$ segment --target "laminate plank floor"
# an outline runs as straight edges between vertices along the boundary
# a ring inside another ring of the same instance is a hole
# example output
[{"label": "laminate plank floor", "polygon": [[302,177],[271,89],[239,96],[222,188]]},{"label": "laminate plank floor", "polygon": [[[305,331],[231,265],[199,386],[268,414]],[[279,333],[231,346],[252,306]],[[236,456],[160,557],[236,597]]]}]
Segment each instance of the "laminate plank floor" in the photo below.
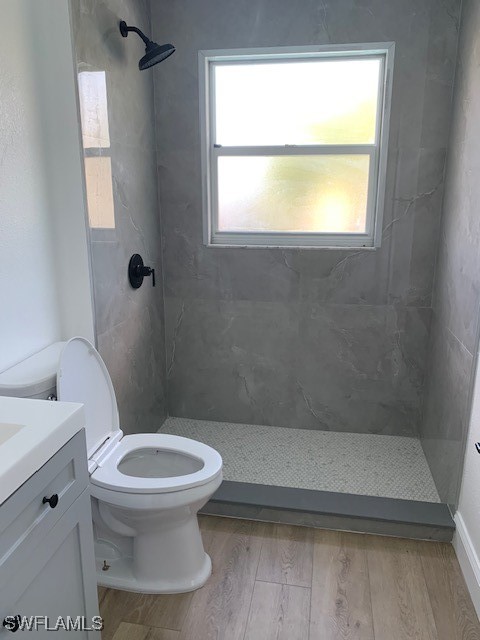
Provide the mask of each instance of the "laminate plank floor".
[{"label": "laminate plank floor", "polygon": [[106,625],[101,638],[108,640],[480,640],[480,626],[452,547],[446,543],[417,541],[320,530],[224,518],[201,516],[200,524],[206,550],[212,556],[213,572],[205,587],[189,594],[151,596],[106,589],[99,589],[100,610]]}]

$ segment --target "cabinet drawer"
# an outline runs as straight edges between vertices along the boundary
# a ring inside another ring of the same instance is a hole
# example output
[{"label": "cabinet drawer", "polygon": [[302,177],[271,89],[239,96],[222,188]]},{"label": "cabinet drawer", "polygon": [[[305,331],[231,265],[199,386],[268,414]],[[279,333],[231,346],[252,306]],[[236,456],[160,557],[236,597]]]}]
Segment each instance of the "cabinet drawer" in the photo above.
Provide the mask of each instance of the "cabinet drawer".
[{"label": "cabinet drawer", "polygon": [[[54,625],[60,615],[64,620],[67,616],[84,616],[89,623],[98,613],[96,579],[89,489],[86,489],[67,511],[58,520],[39,544],[33,549],[29,548],[23,553],[14,553],[12,557],[15,568],[8,580],[4,580],[0,570],[0,638],[6,640],[12,633],[1,626],[5,616],[48,616],[49,626]],[[100,632],[78,631],[72,634],[64,631],[54,633],[41,628],[33,633],[19,630],[14,638],[65,639],[100,640]]]},{"label": "cabinet drawer", "polygon": [[[0,538],[0,569],[3,580],[10,574],[12,555],[27,547],[30,549],[38,544],[55,523],[85,489],[88,485],[87,459],[84,429],[77,434],[6,501],[1,505]],[[44,497],[49,498],[55,494],[58,496],[58,503],[54,508],[42,501]]]}]

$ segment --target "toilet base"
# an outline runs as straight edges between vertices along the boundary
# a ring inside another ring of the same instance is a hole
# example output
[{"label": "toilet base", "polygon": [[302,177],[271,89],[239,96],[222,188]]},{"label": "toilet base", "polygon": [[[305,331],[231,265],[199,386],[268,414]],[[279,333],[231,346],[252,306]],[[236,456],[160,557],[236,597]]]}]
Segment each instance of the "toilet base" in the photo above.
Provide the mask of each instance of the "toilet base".
[{"label": "toilet base", "polygon": [[205,552],[197,516],[197,512],[207,501],[221,482],[221,474],[208,483],[182,491],[155,494],[135,493],[125,493],[107,490],[92,485],[92,513],[95,526],[95,554],[97,562],[97,579],[99,585],[128,591],[155,594],[169,594],[193,591],[204,585],[212,571],[211,559]]},{"label": "toilet base", "polygon": [[203,586],[211,575],[212,569],[212,563],[209,555],[205,553],[204,561],[202,566],[195,576],[191,576],[190,580],[188,584],[182,583],[174,584],[170,579],[167,583],[161,579],[153,581],[139,581],[133,574],[133,562],[131,557],[122,557],[118,559],[108,561],[109,567],[108,571],[103,570],[103,560],[96,559],[97,577],[97,582],[99,586],[120,590],[150,594],[170,594],[187,592],[195,590]]}]

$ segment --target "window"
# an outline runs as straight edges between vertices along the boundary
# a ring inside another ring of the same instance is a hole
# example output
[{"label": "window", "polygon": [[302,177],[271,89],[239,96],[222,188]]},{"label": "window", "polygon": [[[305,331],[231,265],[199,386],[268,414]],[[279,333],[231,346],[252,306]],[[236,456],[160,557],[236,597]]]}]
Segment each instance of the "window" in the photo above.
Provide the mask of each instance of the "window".
[{"label": "window", "polygon": [[279,246],[375,247],[380,242],[388,137],[388,128],[394,44],[330,47],[217,51],[199,52],[202,144],[202,172],[206,245]]}]

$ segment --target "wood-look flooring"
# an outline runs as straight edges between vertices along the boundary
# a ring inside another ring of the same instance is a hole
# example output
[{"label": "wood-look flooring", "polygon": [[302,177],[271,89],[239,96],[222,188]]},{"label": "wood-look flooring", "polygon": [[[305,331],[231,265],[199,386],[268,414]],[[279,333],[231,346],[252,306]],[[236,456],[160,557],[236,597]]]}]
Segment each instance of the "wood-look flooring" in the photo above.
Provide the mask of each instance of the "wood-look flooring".
[{"label": "wood-look flooring", "polygon": [[103,640],[480,640],[480,625],[468,593],[452,546],[445,543],[416,541],[204,516],[199,519],[205,546],[213,561],[213,573],[206,585],[194,593],[155,596],[100,589],[100,610],[104,620]]}]

